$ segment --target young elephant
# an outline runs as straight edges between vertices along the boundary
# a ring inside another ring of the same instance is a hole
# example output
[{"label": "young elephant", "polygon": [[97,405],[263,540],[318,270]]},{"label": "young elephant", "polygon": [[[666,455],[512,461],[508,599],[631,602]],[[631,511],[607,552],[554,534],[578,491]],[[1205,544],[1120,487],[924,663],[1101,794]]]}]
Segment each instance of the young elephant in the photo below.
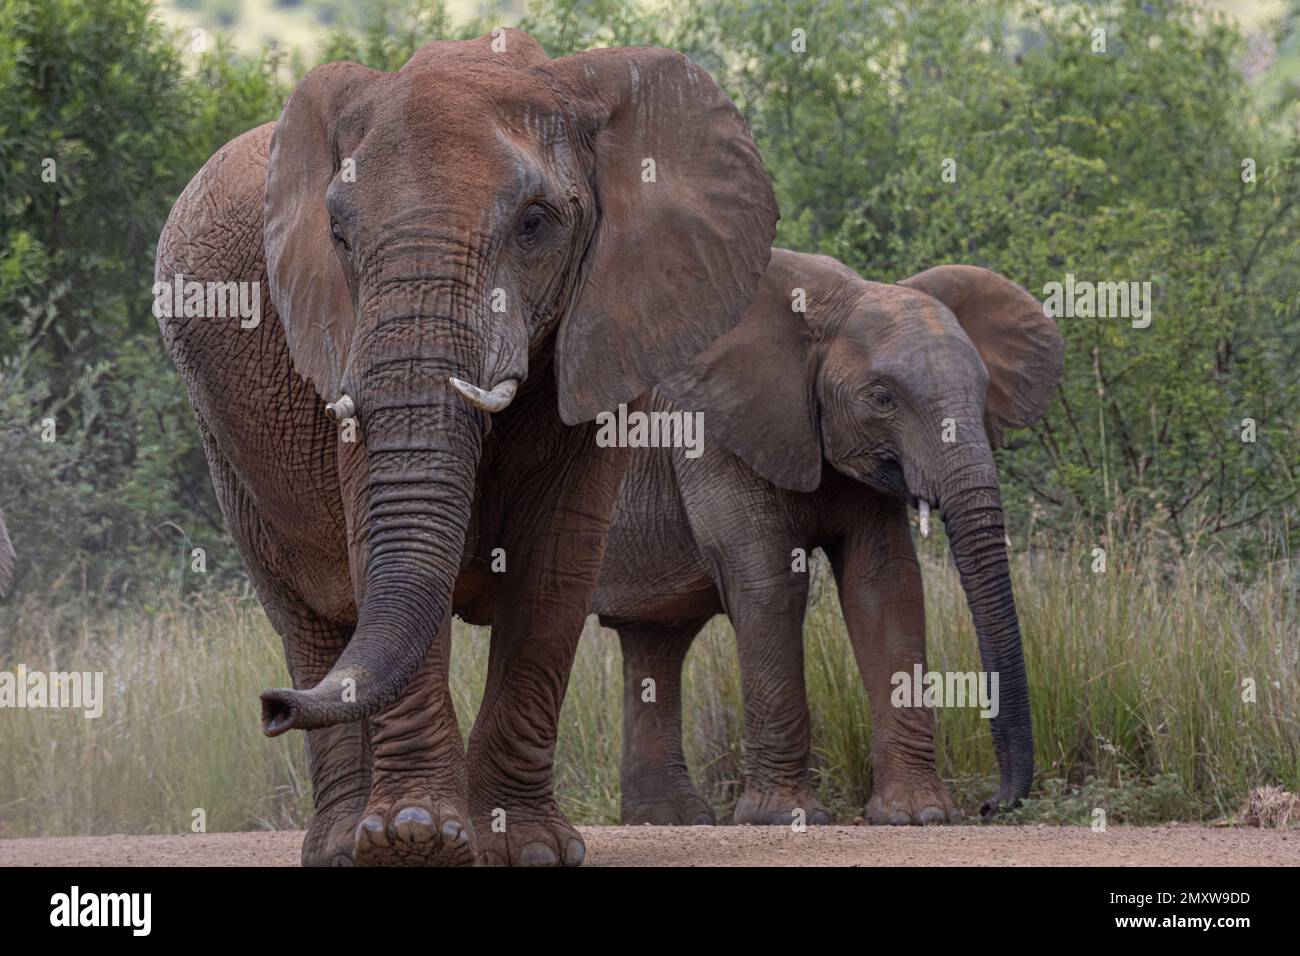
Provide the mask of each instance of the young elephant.
[{"label": "young elephant", "polygon": [[[1033,296],[1000,275],[972,266],[941,266],[894,285],[869,282],[830,258],[775,250],[761,287],[741,323],[641,403],[644,409],[703,413],[704,453],[688,458],[686,449],[635,453],[624,482],[593,604],[602,621],[620,633],[624,662],[623,823],[711,823],[714,813],[692,786],[681,748],[680,671],[690,643],[709,617],[725,611],[737,632],[744,698],[746,782],[734,815],[738,823],[788,823],[800,807],[811,824],[831,822],[809,787],[810,724],[803,675],[802,634],[809,575],[793,569],[792,551],[822,546],[832,561],[847,628],[872,711],[874,787],[867,811],[873,824],[931,823],[956,819],[955,807],[936,773],[930,709],[891,707],[891,675],[925,664],[923,584],[908,528],[907,505],[940,509],[976,628],[984,670],[999,673],[999,710],[991,724],[1002,784],[983,812],[1027,795],[1034,771],[1029,702],[1018,621],[1008,573],[1000,495],[992,451],[1004,428],[1029,426],[1045,411],[1061,373],[1064,338]],[[642,703],[642,681],[654,678],[656,703]]]}]

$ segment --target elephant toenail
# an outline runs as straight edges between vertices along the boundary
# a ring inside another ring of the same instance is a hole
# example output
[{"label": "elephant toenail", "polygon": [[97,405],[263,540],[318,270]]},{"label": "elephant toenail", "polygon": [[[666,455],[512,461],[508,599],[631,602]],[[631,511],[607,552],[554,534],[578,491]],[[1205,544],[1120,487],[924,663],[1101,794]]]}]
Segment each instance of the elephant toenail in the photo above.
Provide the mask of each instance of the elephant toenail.
[{"label": "elephant toenail", "polygon": [[420,807],[407,807],[400,811],[394,818],[393,827],[400,840],[411,843],[428,843],[433,837],[433,820],[429,813]]},{"label": "elephant toenail", "polygon": [[922,809],[918,815],[918,822],[922,825],[941,824],[946,822],[946,815],[943,809],[932,805]]},{"label": "elephant toenail", "polygon": [[808,825],[823,826],[831,825],[832,820],[828,811],[822,810],[816,810],[809,816]]},{"label": "elephant toenail", "polygon": [[890,825],[900,826],[903,825],[910,825],[912,821],[910,815],[903,811],[895,811],[889,815],[888,821]]},{"label": "elephant toenail", "polygon": [[707,813],[701,813],[692,821],[690,825],[695,826],[712,826],[715,822],[711,814]]},{"label": "elephant toenail", "polygon": [[449,820],[441,827],[441,837],[444,845],[457,846],[463,845],[466,842],[467,838],[464,828],[460,822],[453,820]]},{"label": "elephant toenail", "polygon": [[376,816],[368,816],[361,821],[358,828],[358,837],[363,835],[375,846],[388,847],[388,842],[383,820]]},{"label": "elephant toenail", "polygon": [[419,807],[408,807],[401,810],[394,819],[394,824],[398,826],[413,824],[431,827],[433,822],[432,818],[427,811]]},{"label": "elephant toenail", "polygon": [[570,867],[575,867],[581,865],[585,858],[585,844],[579,839],[570,839],[566,847],[564,865]]},{"label": "elephant toenail", "polygon": [[518,857],[518,864],[522,866],[555,866],[557,862],[556,856],[552,848],[542,843],[533,842],[524,846],[521,850]]}]

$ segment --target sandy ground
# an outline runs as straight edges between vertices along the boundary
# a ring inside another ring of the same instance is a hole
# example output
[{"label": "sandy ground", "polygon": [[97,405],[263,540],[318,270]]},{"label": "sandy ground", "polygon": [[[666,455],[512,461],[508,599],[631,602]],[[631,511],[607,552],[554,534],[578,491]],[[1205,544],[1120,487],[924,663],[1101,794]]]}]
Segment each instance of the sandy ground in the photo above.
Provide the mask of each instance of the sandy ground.
[{"label": "sandy ground", "polygon": [[[677,828],[649,827],[580,827],[588,846],[587,866],[767,866],[1098,865],[1260,866],[1300,865],[1300,832],[1183,826],[1163,828],[1113,828],[1101,835],[1082,828],[974,826],[915,828],[818,827],[796,834],[785,828],[727,827]],[[0,866],[297,866],[301,832],[248,832],[195,835],[78,837],[0,840]]]}]

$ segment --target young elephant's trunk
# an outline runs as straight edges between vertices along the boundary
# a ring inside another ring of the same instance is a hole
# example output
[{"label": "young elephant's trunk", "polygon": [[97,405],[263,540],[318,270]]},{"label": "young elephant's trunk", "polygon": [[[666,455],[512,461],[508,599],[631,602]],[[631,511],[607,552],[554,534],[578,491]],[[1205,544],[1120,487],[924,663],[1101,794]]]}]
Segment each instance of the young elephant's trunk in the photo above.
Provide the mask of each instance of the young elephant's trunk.
[{"label": "young elephant's trunk", "polygon": [[[263,693],[263,732],[272,736],[293,728],[313,728],[369,717],[393,703],[419,668],[450,606],[470,516],[486,415],[467,400],[450,379],[476,382],[483,373],[477,345],[455,330],[466,328],[466,321],[410,320],[414,312],[409,303],[384,307],[373,332],[360,344],[351,362],[357,380],[354,401],[363,428],[369,472],[369,524],[365,587],[355,634],[327,676],[311,690],[274,689]],[[393,330],[403,326],[440,349],[424,351]],[[491,403],[493,410],[504,410],[509,398]]]},{"label": "young elephant's trunk", "polygon": [[1033,743],[1028,686],[1017,613],[1009,574],[1000,491],[990,449],[982,448],[976,461],[968,461],[939,484],[939,503],[950,546],[973,619],[985,673],[998,675],[996,713],[992,720],[992,734],[1000,772],[1000,787],[996,798],[985,803],[980,812],[989,817],[1000,805],[1013,804],[1028,794],[1034,773]]}]

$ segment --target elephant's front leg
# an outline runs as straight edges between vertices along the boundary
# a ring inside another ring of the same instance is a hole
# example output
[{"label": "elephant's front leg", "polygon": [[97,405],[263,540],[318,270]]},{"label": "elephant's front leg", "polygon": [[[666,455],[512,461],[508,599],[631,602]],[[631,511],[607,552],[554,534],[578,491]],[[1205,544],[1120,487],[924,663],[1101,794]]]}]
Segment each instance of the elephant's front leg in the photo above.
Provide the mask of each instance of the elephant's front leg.
[{"label": "elephant's front leg", "polygon": [[[370,768],[369,726],[364,720],[306,731],[306,752],[315,812],[304,836],[301,855],[303,866],[347,866],[353,863],[353,836],[371,785]],[[245,548],[246,562],[272,623],[283,639],[287,666],[295,688],[312,688],[324,677],[350,639],[352,627],[327,621],[312,611],[269,571],[260,554]],[[242,545],[248,538],[248,521],[232,524],[236,541]],[[222,474],[214,467],[214,477]]]},{"label": "elephant's front leg", "polygon": [[622,450],[596,448],[594,427],[568,428],[563,445],[550,451],[556,467],[537,470],[526,478],[509,481],[509,520],[503,534],[507,570],[497,596],[485,695],[470,738],[468,758],[470,805],[484,865],[577,866],[586,855],[583,840],[557,809],[553,792],[553,762],[559,717],[571,667],[601,565],[608,528],[627,455]]},{"label": "elephant's front leg", "polygon": [[872,792],[866,812],[872,824],[927,824],[958,820],[959,814],[936,771],[932,710],[915,700],[912,707],[895,707],[891,698],[894,674],[903,674],[911,682],[915,664],[925,670],[925,622],[922,581],[903,503],[883,500],[873,508],[860,510],[861,524],[849,532],[831,554],[848,634],[869,700],[872,718]]},{"label": "elephant's front leg", "polygon": [[[200,416],[199,423],[218,500],[272,625],[282,638],[287,666],[294,688],[313,688],[328,673],[351,638],[353,626],[329,620],[313,610],[297,592],[290,571],[296,565],[293,552],[281,545],[275,528],[263,520],[252,496],[248,494]],[[370,790],[369,726],[364,720],[306,731],[306,752],[315,812],[306,831],[300,853],[303,866],[348,866],[353,862],[353,835]],[[346,580],[340,569],[338,580]]]},{"label": "elephant's front leg", "polygon": [[372,783],[368,803],[356,828],[354,856],[358,865],[474,865],[476,857],[474,834],[468,813],[464,747],[448,685],[450,650],[450,615],[446,617],[423,665],[402,696],[393,706],[371,721]]},{"label": "elephant's front leg", "polygon": [[[369,728],[364,720],[306,731],[306,751],[315,812],[305,835],[300,857],[304,866],[347,866],[353,863],[353,834],[370,788]],[[316,617],[298,602],[277,598],[267,608],[284,637],[287,663],[295,687],[312,687],[324,677],[350,636],[351,628],[333,625]]]}]

